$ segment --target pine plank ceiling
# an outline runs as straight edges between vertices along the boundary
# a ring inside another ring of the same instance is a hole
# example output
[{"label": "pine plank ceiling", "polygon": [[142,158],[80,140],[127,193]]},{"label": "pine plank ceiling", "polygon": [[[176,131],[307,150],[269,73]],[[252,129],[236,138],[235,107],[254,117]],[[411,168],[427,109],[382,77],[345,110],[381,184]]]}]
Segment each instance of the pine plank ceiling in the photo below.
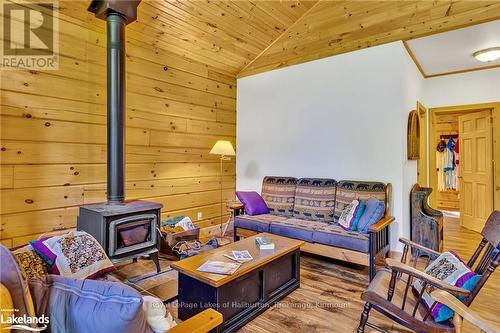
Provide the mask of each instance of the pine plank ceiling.
[{"label": "pine plank ceiling", "polygon": [[173,51],[184,55],[188,58],[196,60],[223,71],[229,75],[235,76],[242,68],[246,66],[279,37],[293,24],[315,5],[315,1],[258,1],[196,0],[192,1],[180,0],[143,0],[139,7],[138,21],[134,23],[134,30],[141,29],[145,35],[155,34],[159,42],[170,45]]},{"label": "pine plank ceiling", "polygon": [[313,1],[303,0],[288,1],[254,0],[250,1],[206,0],[144,0],[139,7],[139,19],[134,30],[141,30],[146,34],[154,34],[158,42],[170,45],[174,52],[204,63],[228,75],[241,77],[275,69],[398,40],[406,40],[489,21],[500,18],[500,1],[337,1],[325,0]]}]

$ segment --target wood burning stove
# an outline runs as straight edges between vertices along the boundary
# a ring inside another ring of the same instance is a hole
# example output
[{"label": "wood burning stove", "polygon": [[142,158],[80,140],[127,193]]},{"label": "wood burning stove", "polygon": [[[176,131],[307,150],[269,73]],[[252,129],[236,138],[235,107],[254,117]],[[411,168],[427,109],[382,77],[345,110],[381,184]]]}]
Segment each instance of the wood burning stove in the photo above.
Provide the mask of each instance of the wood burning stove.
[{"label": "wood burning stove", "polygon": [[117,204],[111,204],[107,203],[81,206],[78,218],[77,226],[78,230],[83,230],[94,236],[105,250],[107,254],[113,262],[134,259],[140,256],[150,255],[158,266],[158,241],[159,237],[158,230],[162,205],[152,202],[136,200],[134,201],[124,201]]},{"label": "wood burning stove", "polygon": [[107,203],[81,206],[77,222],[77,229],[86,231],[97,239],[113,262],[134,259],[141,256],[148,255],[154,260],[158,271],[160,271],[158,259],[160,213],[162,205],[157,203],[144,201],[124,201],[125,163],[125,71],[125,26],[135,20],[137,15],[137,10],[140,0],[93,0],[88,9],[99,18],[107,21],[107,170]]}]

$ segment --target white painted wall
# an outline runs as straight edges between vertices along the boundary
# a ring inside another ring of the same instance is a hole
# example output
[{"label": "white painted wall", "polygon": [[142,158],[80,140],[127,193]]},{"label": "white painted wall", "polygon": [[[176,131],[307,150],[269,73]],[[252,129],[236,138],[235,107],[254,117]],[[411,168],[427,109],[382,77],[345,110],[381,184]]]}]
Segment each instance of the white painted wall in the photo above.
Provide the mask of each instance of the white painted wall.
[{"label": "white painted wall", "polygon": [[426,107],[430,108],[435,107],[481,103],[496,102],[500,101],[500,67],[494,69],[477,71],[425,79],[425,83],[423,91],[423,101]]},{"label": "white painted wall", "polygon": [[[237,190],[260,190],[263,177],[267,175],[277,175],[301,177],[330,177],[339,180],[344,179],[367,180],[389,182],[393,184],[393,213],[397,218],[392,235],[393,244],[397,244],[397,237],[404,232],[403,225],[408,225],[407,192],[408,185],[404,183],[405,175],[416,172],[415,162],[406,163],[406,125],[408,112],[415,108],[416,98],[414,86],[419,86],[418,74],[406,59],[405,51],[400,41],[377,47],[362,50],[244,78],[238,80],[237,113]],[[411,83],[412,89],[406,87]]]},{"label": "white painted wall", "polygon": [[431,107],[500,101],[500,69],[487,70],[427,79],[423,79],[400,41],[293,66],[244,78],[238,80],[237,107],[237,190],[260,190],[263,177],[267,175],[277,175],[301,177],[327,177],[340,179],[371,180],[393,183],[393,214],[397,221],[391,228],[391,242],[393,250],[402,250],[397,240],[400,236],[409,237],[409,194],[412,186],[417,180],[417,163],[406,159],[406,130],[408,113],[415,108],[417,99],[427,107]]},{"label": "white painted wall", "polygon": [[[403,120],[402,128],[404,137],[402,140],[404,142],[403,151],[404,157],[403,162],[403,194],[401,198],[402,202],[403,218],[403,222],[399,230],[397,237],[404,236],[410,239],[410,195],[411,189],[417,181],[417,161],[413,160],[409,161],[406,157],[407,148],[406,144],[407,140],[407,125],[408,117],[406,116]],[[402,111],[407,113],[411,110],[416,110],[416,102],[421,101],[424,87],[424,80],[417,67],[403,46],[401,50],[404,61],[403,84],[403,102]],[[393,238],[393,241],[397,242],[393,249],[401,251],[403,246]],[[425,126],[425,124],[420,124],[420,126]]]}]

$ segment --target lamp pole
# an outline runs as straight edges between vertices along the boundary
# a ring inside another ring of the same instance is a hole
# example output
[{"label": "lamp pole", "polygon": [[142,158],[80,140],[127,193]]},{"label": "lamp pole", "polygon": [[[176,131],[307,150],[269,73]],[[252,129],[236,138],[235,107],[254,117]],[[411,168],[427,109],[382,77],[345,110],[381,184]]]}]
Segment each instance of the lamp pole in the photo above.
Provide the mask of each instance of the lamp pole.
[{"label": "lamp pole", "polygon": [[225,233],[227,226],[223,229],[223,222],[224,224],[223,217],[223,160],[230,160],[230,156],[235,156],[235,152],[230,141],[222,140],[218,140],[211,149],[209,153],[214,155],[218,155],[220,158],[220,172],[219,176],[220,188],[220,220],[221,236],[223,237]]},{"label": "lamp pole", "polygon": [[223,229],[223,161],[225,157],[224,155],[221,155],[220,160],[220,222],[221,236],[224,236],[222,235]]}]

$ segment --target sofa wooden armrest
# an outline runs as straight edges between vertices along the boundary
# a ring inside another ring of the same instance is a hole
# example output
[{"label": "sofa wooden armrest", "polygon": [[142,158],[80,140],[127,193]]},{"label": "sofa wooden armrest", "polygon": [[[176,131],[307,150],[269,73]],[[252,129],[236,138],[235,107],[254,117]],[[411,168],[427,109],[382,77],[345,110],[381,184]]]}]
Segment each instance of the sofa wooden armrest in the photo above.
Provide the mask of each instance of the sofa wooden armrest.
[{"label": "sofa wooden armrest", "polygon": [[382,230],[394,221],[395,221],[395,217],[391,216],[385,216],[373,225],[369,227],[368,231],[371,232],[377,232]]},{"label": "sofa wooden armrest", "polygon": [[500,327],[494,327],[486,323],[483,318],[474,311],[468,307],[454,296],[446,291],[441,290],[437,290],[431,293],[432,299],[445,305],[452,309],[455,313],[453,321],[456,329],[457,333],[461,333],[462,321],[464,319],[468,321],[478,328],[483,332],[490,333],[495,333],[500,332]]},{"label": "sofa wooden armrest", "polygon": [[180,323],[165,333],[206,333],[215,328],[223,322],[223,315],[216,310],[209,308],[196,315]]},{"label": "sofa wooden armrest", "polygon": [[390,238],[389,227],[391,223],[395,221],[395,217],[391,216],[387,214],[381,219],[376,223],[368,228],[369,244],[369,276],[371,281],[375,275],[375,267],[377,262],[384,258],[388,256],[390,248]]}]

